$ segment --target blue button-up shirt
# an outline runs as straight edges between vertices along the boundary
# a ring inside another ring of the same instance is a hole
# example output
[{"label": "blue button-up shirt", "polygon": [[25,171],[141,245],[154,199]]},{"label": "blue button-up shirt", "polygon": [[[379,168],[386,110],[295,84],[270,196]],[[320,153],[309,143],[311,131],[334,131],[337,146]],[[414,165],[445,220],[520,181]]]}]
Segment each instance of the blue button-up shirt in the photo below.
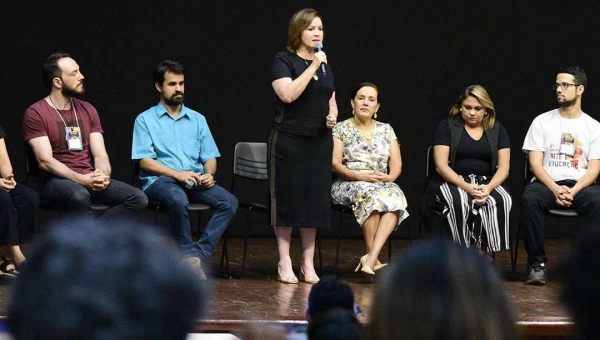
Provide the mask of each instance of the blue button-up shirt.
[{"label": "blue button-up shirt", "polygon": [[[191,171],[204,174],[204,164],[208,159],[220,157],[218,149],[207,124],[205,117],[199,113],[188,108],[183,105],[177,119],[173,119],[169,114],[163,104],[159,102],[157,106],[153,107],[142,113],[136,118],[133,132],[132,155],[132,160],[140,160],[144,158],[152,158],[167,167],[180,171]],[[143,191],[145,190],[160,177],[141,171],[140,176]]]}]

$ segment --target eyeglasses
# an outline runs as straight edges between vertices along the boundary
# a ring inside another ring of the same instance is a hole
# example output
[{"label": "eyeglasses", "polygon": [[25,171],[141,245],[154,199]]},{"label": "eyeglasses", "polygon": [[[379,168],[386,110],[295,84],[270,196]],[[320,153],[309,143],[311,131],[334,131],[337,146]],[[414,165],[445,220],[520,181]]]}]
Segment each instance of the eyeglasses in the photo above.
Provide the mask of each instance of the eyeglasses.
[{"label": "eyeglasses", "polygon": [[556,91],[558,87],[561,87],[563,91],[564,91],[568,90],[569,86],[578,86],[582,84],[573,84],[564,82],[562,83],[557,83],[553,84],[553,90]]}]

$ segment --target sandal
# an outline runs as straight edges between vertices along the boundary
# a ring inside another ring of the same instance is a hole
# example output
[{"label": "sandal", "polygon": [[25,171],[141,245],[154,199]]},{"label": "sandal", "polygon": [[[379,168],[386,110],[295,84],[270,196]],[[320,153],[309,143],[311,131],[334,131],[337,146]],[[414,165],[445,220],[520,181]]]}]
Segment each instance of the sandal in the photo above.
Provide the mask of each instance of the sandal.
[{"label": "sandal", "polygon": [[[18,277],[19,272],[15,269],[16,267],[13,261],[12,260],[8,260],[3,256],[1,256],[2,261],[0,264],[0,276],[2,276],[16,278]],[[11,266],[11,264],[13,268],[9,269],[8,267]]]}]

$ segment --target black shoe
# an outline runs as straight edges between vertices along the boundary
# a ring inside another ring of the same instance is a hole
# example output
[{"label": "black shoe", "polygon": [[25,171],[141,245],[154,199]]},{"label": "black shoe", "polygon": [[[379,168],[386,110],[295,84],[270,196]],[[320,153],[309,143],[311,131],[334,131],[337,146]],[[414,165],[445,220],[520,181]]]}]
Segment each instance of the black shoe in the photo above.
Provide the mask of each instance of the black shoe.
[{"label": "black shoe", "polygon": [[529,270],[526,281],[526,284],[533,285],[545,285],[547,281],[547,269],[544,263],[535,263],[529,266]]}]

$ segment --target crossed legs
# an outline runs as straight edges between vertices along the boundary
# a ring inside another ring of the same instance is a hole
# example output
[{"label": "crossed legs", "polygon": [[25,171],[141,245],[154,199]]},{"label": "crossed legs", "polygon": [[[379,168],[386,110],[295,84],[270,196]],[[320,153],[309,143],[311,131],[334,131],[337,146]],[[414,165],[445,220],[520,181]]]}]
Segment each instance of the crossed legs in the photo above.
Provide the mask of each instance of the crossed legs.
[{"label": "crossed legs", "polygon": [[367,257],[366,265],[372,268],[381,263],[378,259],[379,254],[384,245],[391,234],[397,226],[399,217],[399,211],[391,212],[385,212],[373,211],[371,215],[365,220],[362,227],[368,256]]}]

